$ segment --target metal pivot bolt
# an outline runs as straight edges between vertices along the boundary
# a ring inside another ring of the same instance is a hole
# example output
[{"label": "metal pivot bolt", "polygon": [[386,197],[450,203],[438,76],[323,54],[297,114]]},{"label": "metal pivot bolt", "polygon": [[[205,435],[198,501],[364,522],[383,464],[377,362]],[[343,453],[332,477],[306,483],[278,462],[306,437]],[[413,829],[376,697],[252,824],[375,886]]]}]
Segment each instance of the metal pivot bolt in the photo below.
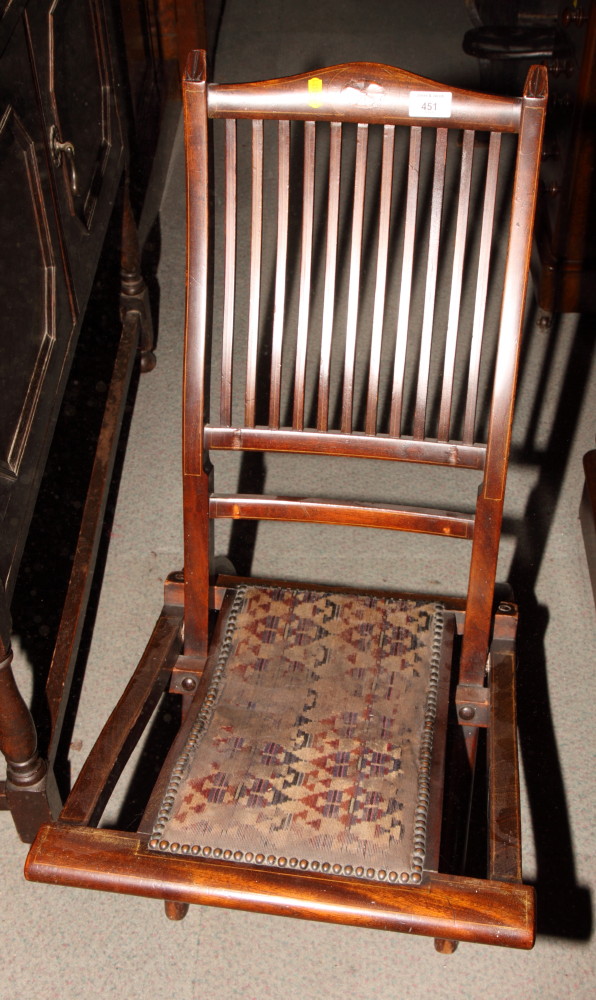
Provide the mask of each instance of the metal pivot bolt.
[{"label": "metal pivot bolt", "polygon": [[191,676],[186,676],[181,682],[181,686],[185,692],[190,692],[194,691],[197,685],[197,679]]},{"label": "metal pivot bolt", "polygon": [[50,129],[50,149],[54,165],[58,168],[61,164],[63,155],[67,158],[70,178],[70,186],[73,195],[76,195],[78,190],[78,180],[75,165],[75,149],[73,144],[68,141],[62,141],[59,135],[56,125],[52,125]]},{"label": "metal pivot bolt", "polygon": [[467,705],[460,708],[458,713],[460,718],[465,721],[471,721],[475,716],[475,708],[471,706]]}]

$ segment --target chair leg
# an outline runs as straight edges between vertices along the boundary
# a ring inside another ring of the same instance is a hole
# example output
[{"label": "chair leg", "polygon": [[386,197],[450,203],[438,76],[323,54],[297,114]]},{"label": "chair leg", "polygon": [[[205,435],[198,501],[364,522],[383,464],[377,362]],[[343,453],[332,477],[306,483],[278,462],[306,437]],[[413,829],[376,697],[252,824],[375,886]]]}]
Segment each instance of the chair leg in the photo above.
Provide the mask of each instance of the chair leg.
[{"label": "chair leg", "polygon": [[435,938],[434,941],[434,945],[437,952],[447,955],[454,953],[458,945],[458,941],[449,939]]},{"label": "chair leg", "polygon": [[171,900],[164,900],[165,912],[167,918],[173,921],[180,921],[185,917],[189,909],[189,905],[190,904]]}]

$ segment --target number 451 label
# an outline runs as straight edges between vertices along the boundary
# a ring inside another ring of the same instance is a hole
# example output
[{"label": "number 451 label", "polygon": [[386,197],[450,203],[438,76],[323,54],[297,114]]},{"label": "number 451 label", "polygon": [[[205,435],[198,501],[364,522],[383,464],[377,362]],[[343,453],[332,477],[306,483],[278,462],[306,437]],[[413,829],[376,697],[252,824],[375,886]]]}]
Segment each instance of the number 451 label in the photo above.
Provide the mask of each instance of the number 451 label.
[{"label": "number 451 label", "polygon": [[452,92],[422,91],[411,91],[409,97],[409,117],[451,118]]}]

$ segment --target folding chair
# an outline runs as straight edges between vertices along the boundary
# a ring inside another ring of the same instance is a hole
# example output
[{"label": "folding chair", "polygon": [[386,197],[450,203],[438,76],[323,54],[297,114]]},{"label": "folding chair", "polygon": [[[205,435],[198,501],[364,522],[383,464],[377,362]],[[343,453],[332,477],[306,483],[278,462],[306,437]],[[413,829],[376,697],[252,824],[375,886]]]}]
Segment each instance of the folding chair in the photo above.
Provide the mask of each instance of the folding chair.
[{"label": "folding chair", "polygon": [[[264,83],[207,85],[204,52],[190,56],[184,85],[188,212],[187,306],[183,416],[185,570],[165,583],[165,606],[140,664],[86,762],[57,822],[42,827],[26,861],[28,879],[164,899],[169,917],[181,918],[191,902],[430,935],[445,952],[460,939],[529,949],[534,939],[534,890],[522,884],[515,702],[515,605],[495,600],[495,578],[547,93],[545,68],[532,67],[521,99],[499,98],[451,88],[384,65],[354,63]],[[468,541],[469,583],[466,597],[433,596],[293,581],[290,545],[285,545],[279,580],[213,575],[213,525],[219,518],[357,526]],[[214,493],[211,457],[215,452],[324,456],[320,493],[329,494],[339,462],[361,459],[371,493],[375,468],[432,467],[458,479],[457,496],[479,480],[465,512],[360,499]],[[184,718],[136,832],[99,828],[108,795],[165,690],[181,695]],[[479,839],[476,827],[465,830],[476,763],[487,812],[483,878],[474,870],[462,844]]]}]

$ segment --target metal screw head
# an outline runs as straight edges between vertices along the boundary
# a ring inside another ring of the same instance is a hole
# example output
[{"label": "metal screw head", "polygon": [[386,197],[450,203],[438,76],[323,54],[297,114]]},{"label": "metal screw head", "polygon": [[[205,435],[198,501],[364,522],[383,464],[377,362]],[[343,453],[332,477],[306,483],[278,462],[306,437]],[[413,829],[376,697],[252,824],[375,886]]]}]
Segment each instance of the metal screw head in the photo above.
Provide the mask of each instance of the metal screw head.
[{"label": "metal screw head", "polygon": [[181,681],[181,686],[185,692],[191,692],[195,690],[197,683],[196,678],[191,676],[187,676]]},{"label": "metal screw head", "polygon": [[475,715],[475,709],[471,706],[467,705],[463,706],[459,709],[459,717],[465,721],[469,721],[473,719]]},{"label": "metal screw head", "polygon": [[549,313],[544,313],[538,318],[537,323],[538,327],[543,330],[547,330],[551,327],[552,323],[552,315]]}]

